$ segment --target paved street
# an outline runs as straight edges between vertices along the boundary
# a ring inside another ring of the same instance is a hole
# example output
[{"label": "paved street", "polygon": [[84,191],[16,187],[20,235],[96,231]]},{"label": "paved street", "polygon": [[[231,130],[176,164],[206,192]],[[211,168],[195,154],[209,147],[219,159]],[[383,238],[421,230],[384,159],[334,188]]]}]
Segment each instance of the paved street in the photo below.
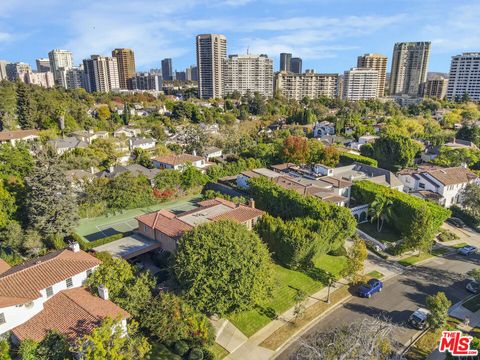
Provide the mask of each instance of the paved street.
[{"label": "paved street", "polygon": [[[425,299],[427,295],[434,294],[438,291],[444,291],[453,304],[470,294],[464,289],[467,282],[465,274],[471,269],[480,264],[480,254],[470,257],[464,257],[453,255],[447,258],[434,258],[425,263],[407,270],[402,274],[386,281],[383,291],[370,299],[363,299],[356,297],[323,318],[306,333],[307,335],[317,331],[322,331],[337,326],[342,323],[368,316],[384,314],[399,326],[396,336],[398,341],[404,344],[417,332],[405,325],[406,320],[415,309],[421,306],[425,307]],[[297,339],[283,350],[275,359],[284,360],[289,359],[298,345]]]}]

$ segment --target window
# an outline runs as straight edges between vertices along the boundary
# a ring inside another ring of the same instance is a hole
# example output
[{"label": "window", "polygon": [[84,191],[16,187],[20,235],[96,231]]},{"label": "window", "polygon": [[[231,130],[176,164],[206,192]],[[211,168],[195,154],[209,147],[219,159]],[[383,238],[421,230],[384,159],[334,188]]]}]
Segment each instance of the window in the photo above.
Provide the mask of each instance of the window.
[{"label": "window", "polygon": [[423,183],[419,183],[419,188],[424,189],[425,189],[425,184]]},{"label": "window", "polygon": [[6,323],[5,317],[4,313],[0,313],[0,325]]},{"label": "window", "polygon": [[144,225],[144,231],[145,233],[149,232],[148,229],[147,225]]},{"label": "window", "polygon": [[53,289],[50,285],[50,287],[46,288],[46,293],[47,297],[51,297],[53,294]]},{"label": "window", "polygon": [[66,278],[66,284],[67,288],[69,288],[73,286],[73,282],[72,278],[68,278],[67,280]]}]

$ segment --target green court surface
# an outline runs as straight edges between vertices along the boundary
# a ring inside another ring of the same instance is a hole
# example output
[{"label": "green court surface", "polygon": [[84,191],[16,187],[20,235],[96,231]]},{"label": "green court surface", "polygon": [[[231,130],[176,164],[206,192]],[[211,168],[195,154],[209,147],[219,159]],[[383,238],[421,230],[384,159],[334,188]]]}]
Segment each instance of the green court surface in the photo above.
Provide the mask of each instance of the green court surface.
[{"label": "green court surface", "polygon": [[77,234],[81,236],[87,241],[94,241],[109,236],[130,231],[135,229],[139,226],[135,218],[140,215],[163,209],[167,209],[175,213],[178,213],[191,210],[196,207],[195,203],[202,199],[201,195],[192,196],[151,206],[143,208],[125,210],[115,215],[110,215],[93,218],[89,218],[81,219],[79,225],[75,230]]}]

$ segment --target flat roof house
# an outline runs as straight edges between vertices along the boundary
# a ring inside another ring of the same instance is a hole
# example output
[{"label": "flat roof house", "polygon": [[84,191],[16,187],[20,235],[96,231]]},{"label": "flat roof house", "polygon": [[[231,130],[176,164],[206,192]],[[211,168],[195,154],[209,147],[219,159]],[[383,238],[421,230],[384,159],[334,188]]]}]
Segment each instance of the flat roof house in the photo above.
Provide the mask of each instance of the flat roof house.
[{"label": "flat roof house", "polygon": [[101,264],[100,260],[81,250],[76,242],[68,248],[50,253],[44,256],[27,261],[20,265],[11,268],[4,262],[0,268],[0,335],[11,331],[12,341],[16,343],[29,339],[40,341],[51,330],[56,330],[63,334],[72,342],[78,337],[90,332],[106,317],[123,318],[122,325],[126,327],[127,312],[108,300],[108,289],[101,289],[99,293],[100,297],[94,296],[83,287],[88,276]]},{"label": "flat roof house", "polygon": [[230,220],[243,224],[250,230],[258,219],[263,215],[263,211],[255,208],[253,201],[249,206],[238,204],[219,198],[209,200],[201,201],[198,208],[193,210],[176,215],[164,209],[137,217],[139,226],[138,230],[140,234],[146,237],[160,242],[163,249],[171,252],[175,252],[178,239],[186,232],[201,224],[208,223],[213,221]]}]

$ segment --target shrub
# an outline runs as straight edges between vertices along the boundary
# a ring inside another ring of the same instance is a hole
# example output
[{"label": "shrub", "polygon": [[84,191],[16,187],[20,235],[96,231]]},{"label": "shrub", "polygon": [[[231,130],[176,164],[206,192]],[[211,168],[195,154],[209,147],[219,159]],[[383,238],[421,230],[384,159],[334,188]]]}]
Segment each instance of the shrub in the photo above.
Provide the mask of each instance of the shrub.
[{"label": "shrub", "polygon": [[175,342],[174,347],[174,352],[180,356],[182,356],[186,354],[189,350],[190,347],[189,346],[185,341],[180,340],[180,341]]},{"label": "shrub", "polygon": [[460,239],[459,238],[459,236],[452,232],[445,229],[440,229],[440,233],[437,236],[438,240],[442,242],[446,242],[456,240]]},{"label": "shrub", "polygon": [[158,268],[163,269],[169,267],[171,263],[172,259],[172,255],[170,252],[164,251],[163,252],[155,251],[150,256],[152,261]]},{"label": "shrub", "polygon": [[84,240],[81,236],[75,233],[72,234],[71,237],[72,240],[79,243],[82,250],[86,251],[102,245],[104,245],[120,239],[129,236],[133,235],[133,231],[127,231],[129,232],[115,234],[110,236],[89,242]]},{"label": "shrub", "polygon": [[215,360],[216,358],[214,353],[210,350],[206,348],[204,348],[202,349],[203,353],[203,360]]},{"label": "shrub", "polygon": [[[417,245],[431,240],[445,220],[450,216],[451,211],[440,206],[432,202],[426,201],[391,188],[371,182],[367,180],[355,182],[352,188],[352,195],[358,203],[372,203],[376,197],[380,195],[385,197],[392,201],[391,217],[388,221],[389,225],[399,231],[406,240],[406,243],[401,247],[413,248]],[[398,248],[391,251],[396,251],[400,249]]]},{"label": "shrub", "polygon": [[353,154],[345,152],[340,153],[340,163],[344,165],[349,165],[354,163],[354,162],[367,164],[368,165],[376,167],[378,166],[378,161],[376,160],[366,156]]},{"label": "shrub", "polygon": [[201,348],[192,348],[189,353],[188,358],[188,360],[203,360],[204,358],[204,354]]}]

